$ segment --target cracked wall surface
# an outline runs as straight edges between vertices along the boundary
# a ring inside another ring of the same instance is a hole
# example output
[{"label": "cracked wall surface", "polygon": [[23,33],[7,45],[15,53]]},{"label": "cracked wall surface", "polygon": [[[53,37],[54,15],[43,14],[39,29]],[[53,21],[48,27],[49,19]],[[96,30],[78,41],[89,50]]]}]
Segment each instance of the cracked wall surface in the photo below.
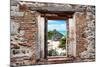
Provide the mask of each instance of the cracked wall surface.
[{"label": "cracked wall surface", "polygon": [[83,12],[77,12],[75,13],[76,25],[77,29],[76,27],[77,30],[76,33],[77,35],[76,34],[77,38],[76,36],[77,42],[77,48],[76,52],[77,50],[77,55],[78,55],[82,58],[94,58],[95,56],[95,7],[94,7],[88,6],[90,7],[85,7],[85,11]]},{"label": "cracked wall surface", "polygon": [[[38,31],[37,33],[38,29],[37,24],[37,20],[36,16],[37,18],[36,12],[33,12],[27,9],[27,7],[23,6],[25,5],[21,6],[21,8],[22,8],[24,9],[20,9],[19,10],[20,6],[21,5],[17,4],[13,6],[12,4],[11,7],[12,5],[11,10],[11,64],[13,65],[17,65],[15,64],[20,65],[28,65],[35,64],[35,60],[33,59],[36,59],[35,53],[37,41]],[[17,7],[16,8],[16,9],[13,8]]]}]

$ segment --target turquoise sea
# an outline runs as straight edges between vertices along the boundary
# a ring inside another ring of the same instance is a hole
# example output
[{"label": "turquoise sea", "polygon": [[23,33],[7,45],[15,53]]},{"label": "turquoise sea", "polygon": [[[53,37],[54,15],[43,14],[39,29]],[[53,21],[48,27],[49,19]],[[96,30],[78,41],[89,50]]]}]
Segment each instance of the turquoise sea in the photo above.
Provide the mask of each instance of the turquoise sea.
[{"label": "turquoise sea", "polygon": [[61,34],[66,35],[68,33],[65,31],[59,31]]}]

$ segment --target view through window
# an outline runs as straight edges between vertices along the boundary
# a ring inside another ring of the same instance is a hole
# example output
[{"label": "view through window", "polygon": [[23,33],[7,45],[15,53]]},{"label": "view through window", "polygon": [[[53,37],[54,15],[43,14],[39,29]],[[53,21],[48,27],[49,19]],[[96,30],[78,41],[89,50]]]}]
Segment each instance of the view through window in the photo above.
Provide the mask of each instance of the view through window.
[{"label": "view through window", "polygon": [[67,30],[67,23],[66,22],[68,21],[64,20],[48,20],[48,56],[66,56],[66,44]]}]

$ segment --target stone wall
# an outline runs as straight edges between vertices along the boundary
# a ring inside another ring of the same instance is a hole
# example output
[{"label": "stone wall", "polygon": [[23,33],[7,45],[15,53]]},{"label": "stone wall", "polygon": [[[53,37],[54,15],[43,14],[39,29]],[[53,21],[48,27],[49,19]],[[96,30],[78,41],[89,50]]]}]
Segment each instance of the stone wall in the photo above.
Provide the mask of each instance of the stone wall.
[{"label": "stone wall", "polygon": [[95,58],[95,7],[91,6],[86,6],[88,7],[84,6],[83,8],[85,8],[84,12],[77,12],[74,14],[75,18],[76,26],[76,35],[77,33],[76,37],[77,47],[76,45],[77,49],[76,47],[77,55],[78,56],[80,56],[82,58]]},{"label": "stone wall", "polygon": [[[68,41],[68,46],[69,54],[67,50],[67,54],[71,55],[75,57],[84,58],[95,58],[95,8],[96,7],[87,5],[88,6],[83,5],[79,5],[63,4],[47,3],[29,2],[25,2],[13,1],[15,2],[11,2],[11,65],[26,65],[37,64],[36,61],[40,59],[40,57],[44,58],[44,18],[39,15],[41,15],[40,13],[35,11],[37,8],[38,6],[38,9],[42,9],[40,8],[43,7],[43,9],[48,9],[54,11],[54,10],[59,8],[58,12],[59,11],[66,10],[74,10],[74,12],[73,17],[74,25],[77,25],[72,27],[74,28],[70,28],[69,26],[70,29],[68,34],[71,35],[67,37],[70,37]],[[78,10],[78,12],[76,11],[74,9]],[[71,26],[71,23],[67,23],[70,24]],[[34,12],[33,10],[34,8]],[[55,8],[52,8],[53,7]]]},{"label": "stone wall", "polygon": [[[11,5],[11,65],[28,65],[35,64],[36,62],[36,55],[35,53],[37,48],[36,47],[38,43],[38,31],[37,16],[38,16],[36,12],[28,10],[26,6],[25,5],[21,5],[21,7],[18,3],[17,5]],[[16,6],[16,10],[15,8]]]}]

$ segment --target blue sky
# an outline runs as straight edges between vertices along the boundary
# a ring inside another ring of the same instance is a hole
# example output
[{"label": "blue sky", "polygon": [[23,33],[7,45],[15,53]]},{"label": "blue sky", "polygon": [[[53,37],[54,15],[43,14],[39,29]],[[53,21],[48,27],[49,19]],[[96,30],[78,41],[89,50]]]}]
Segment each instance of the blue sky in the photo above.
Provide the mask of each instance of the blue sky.
[{"label": "blue sky", "polygon": [[48,31],[51,31],[55,29],[61,33],[65,35],[64,33],[66,32],[66,20],[48,20]]}]

